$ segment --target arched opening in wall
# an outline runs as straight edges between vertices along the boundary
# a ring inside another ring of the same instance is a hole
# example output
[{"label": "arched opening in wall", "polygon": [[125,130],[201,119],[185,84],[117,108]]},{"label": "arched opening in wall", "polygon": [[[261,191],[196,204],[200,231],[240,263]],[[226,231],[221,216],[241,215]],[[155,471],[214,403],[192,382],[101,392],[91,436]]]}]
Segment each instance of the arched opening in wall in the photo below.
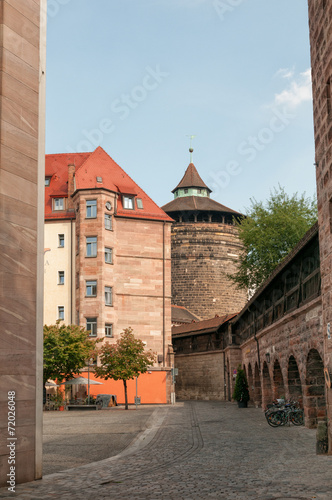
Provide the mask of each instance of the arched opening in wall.
[{"label": "arched opening in wall", "polygon": [[250,400],[253,401],[254,401],[254,392],[253,375],[251,365],[249,362],[248,369],[248,381]]},{"label": "arched opening in wall", "polygon": [[262,378],[262,399],[265,406],[273,401],[273,396],[271,380],[267,364],[265,361],[263,365]]},{"label": "arched opening in wall", "polygon": [[284,382],[280,365],[278,360],[276,360],[274,364],[273,377],[273,393],[274,399],[285,398],[285,391]]},{"label": "arched opening in wall", "polygon": [[289,398],[293,400],[298,401],[301,407],[303,406],[303,401],[302,388],[300,376],[296,360],[294,356],[290,356],[288,366],[288,384]]},{"label": "arched opening in wall", "polygon": [[256,408],[261,407],[262,403],[262,395],[261,384],[260,375],[258,367],[258,366],[257,362],[255,365],[254,380],[254,384],[253,382],[254,387],[254,391],[253,400]]},{"label": "arched opening in wall", "polygon": [[311,428],[316,427],[318,419],[322,418],[326,418],[325,382],[324,373],[324,366],[320,355],[316,349],[312,349],[308,352],[306,371],[306,386],[304,403],[304,407],[307,425]]}]

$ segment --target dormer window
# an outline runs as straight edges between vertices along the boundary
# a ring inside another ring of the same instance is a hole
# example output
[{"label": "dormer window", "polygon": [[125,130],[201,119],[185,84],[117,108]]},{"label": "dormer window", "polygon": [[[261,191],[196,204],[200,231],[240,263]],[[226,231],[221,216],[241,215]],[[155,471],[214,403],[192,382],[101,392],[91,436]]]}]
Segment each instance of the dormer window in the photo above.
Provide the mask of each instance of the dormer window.
[{"label": "dormer window", "polygon": [[51,178],[49,177],[45,177],[45,187],[46,187],[50,186],[50,182]]},{"label": "dormer window", "polygon": [[136,200],[136,204],[138,209],[143,209],[143,202],[141,198],[137,198]]},{"label": "dormer window", "polygon": [[134,208],[134,197],[132,196],[125,196],[127,195],[123,196],[123,207],[124,209],[128,209],[133,210]]},{"label": "dormer window", "polygon": [[184,188],[184,193],[187,194],[188,193],[188,189],[186,188]]},{"label": "dormer window", "polygon": [[54,198],[53,203],[53,210],[56,211],[64,210],[64,198]]}]

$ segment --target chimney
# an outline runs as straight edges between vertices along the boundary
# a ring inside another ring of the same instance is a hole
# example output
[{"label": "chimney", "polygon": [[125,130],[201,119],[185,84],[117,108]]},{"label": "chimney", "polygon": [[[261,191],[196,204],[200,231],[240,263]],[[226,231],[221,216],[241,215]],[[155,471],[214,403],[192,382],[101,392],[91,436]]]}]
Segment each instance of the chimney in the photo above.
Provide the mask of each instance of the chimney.
[{"label": "chimney", "polygon": [[68,210],[74,210],[74,205],[72,197],[73,194],[75,189],[74,183],[75,169],[75,165],[73,164],[68,164]]}]

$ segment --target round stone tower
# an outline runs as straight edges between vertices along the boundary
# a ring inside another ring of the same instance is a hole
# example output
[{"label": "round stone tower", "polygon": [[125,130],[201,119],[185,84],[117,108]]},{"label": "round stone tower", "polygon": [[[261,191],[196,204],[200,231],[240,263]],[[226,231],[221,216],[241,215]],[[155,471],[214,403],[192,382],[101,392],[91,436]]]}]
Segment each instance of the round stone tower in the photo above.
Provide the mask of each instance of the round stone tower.
[{"label": "round stone tower", "polygon": [[172,226],[171,252],[172,270],[172,303],[179,306],[183,306],[202,319],[208,319],[217,315],[221,316],[225,314],[239,312],[247,301],[246,291],[238,290],[227,276],[236,270],[235,264],[242,249],[234,219],[240,219],[241,214],[215,201],[210,198],[211,189],[205,184],[199,175],[192,161],[181,180],[174,190],[174,200],[162,207],[167,214],[175,220]]}]

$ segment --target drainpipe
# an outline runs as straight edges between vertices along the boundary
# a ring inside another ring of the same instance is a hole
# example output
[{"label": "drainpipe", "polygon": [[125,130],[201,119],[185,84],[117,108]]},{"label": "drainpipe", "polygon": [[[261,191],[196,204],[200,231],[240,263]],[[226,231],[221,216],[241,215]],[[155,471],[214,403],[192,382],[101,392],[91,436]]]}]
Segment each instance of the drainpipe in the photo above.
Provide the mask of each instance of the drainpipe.
[{"label": "drainpipe", "polygon": [[[226,363],[225,346],[225,338],[224,333],[222,338],[223,346],[223,356],[224,374],[224,396],[225,402],[227,399],[227,384],[226,380],[227,374]],[[221,326],[220,329],[221,331]]]},{"label": "drainpipe", "polygon": [[[75,214],[74,208],[73,195],[75,191],[75,163],[68,163],[68,211]],[[73,245],[73,223],[72,225],[73,219],[71,215],[70,224],[70,323],[73,324],[73,315],[72,311],[73,305]]]},{"label": "drainpipe", "polygon": [[73,271],[74,273],[73,266],[73,223],[72,225],[73,220],[71,218],[71,236],[70,241],[71,239],[70,250],[70,323],[73,324],[73,316],[72,312],[73,308]]},{"label": "drainpipe", "polygon": [[165,226],[166,222],[164,220],[163,223],[163,272],[162,270],[163,278],[163,367],[165,367],[165,334],[166,330],[165,313],[166,308],[165,305],[165,288],[166,290],[165,283]]}]

